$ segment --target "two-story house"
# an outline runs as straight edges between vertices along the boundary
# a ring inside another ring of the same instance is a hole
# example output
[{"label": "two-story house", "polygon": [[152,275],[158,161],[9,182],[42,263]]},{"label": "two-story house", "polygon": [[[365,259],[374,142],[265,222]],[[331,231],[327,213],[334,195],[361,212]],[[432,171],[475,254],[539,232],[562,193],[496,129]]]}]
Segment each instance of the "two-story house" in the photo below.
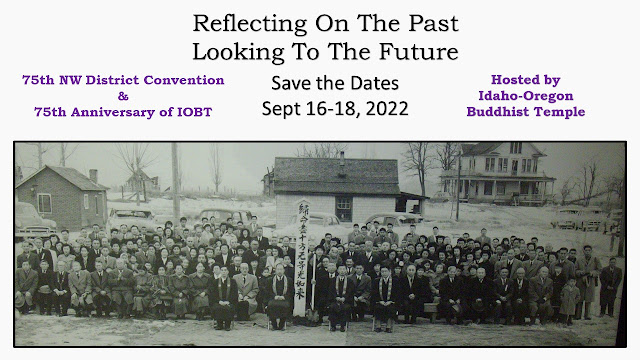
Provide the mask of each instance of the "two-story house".
[{"label": "two-story house", "polygon": [[[457,187],[461,201],[475,203],[485,202],[490,203],[516,205],[540,205],[553,199],[553,186],[555,178],[547,176],[541,168],[541,158],[547,156],[530,142],[482,142],[475,144],[462,144],[462,151],[460,157],[460,182]],[[441,177],[442,191],[450,193],[455,199],[456,184],[458,177],[458,168],[442,172]]]}]

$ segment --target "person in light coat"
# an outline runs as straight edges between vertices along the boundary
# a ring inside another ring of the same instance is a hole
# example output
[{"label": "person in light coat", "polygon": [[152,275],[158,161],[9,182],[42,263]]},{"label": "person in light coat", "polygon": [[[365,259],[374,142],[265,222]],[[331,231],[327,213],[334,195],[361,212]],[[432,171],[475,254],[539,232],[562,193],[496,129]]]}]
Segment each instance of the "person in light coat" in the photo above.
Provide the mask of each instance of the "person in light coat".
[{"label": "person in light coat", "polygon": [[251,314],[253,314],[257,309],[257,297],[259,290],[258,278],[255,275],[249,274],[249,265],[246,263],[242,263],[240,267],[240,274],[233,275],[233,280],[236,282],[239,294],[237,308],[237,316],[239,321],[244,321],[249,320]]}]

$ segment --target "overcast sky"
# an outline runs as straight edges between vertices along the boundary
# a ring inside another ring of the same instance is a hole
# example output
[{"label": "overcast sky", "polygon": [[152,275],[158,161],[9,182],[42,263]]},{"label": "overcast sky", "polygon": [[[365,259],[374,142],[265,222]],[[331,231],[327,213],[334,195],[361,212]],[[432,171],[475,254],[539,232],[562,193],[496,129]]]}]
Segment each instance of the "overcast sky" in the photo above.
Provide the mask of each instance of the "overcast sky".
[{"label": "overcast sky", "polygon": [[[295,156],[302,143],[220,143],[220,149],[222,160],[223,176],[221,188],[232,188],[241,193],[256,194],[261,191],[261,180],[267,169],[272,167],[276,156]],[[624,166],[624,143],[534,143],[537,147],[547,155],[537,167],[548,175],[557,178],[556,193],[565,179],[576,174],[581,164],[593,158],[597,158],[604,173],[609,174],[618,170],[620,166]],[[129,176],[125,167],[119,157],[115,143],[78,143],[77,149],[67,161],[67,166],[75,168],[87,176],[90,169],[98,169],[100,183],[113,188],[123,184]],[[183,170],[183,185],[184,189],[213,188],[209,163],[209,143],[183,143],[179,145]],[[358,158],[397,159],[401,161],[405,145],[401,143],[348,143],[346,158]],[[162,189],[169,187],[171,183],[171,148],[169,143],[151,143],[148,151],[158,159],[145,171],[150,177],[159,176]],[[37,167],[37,146],[17,142],[16,147],[16,162],[23,167],[23,172],[26,177]],[[44,164],[59,165],[60,159],[60,143],[48,143],[43,146],[48,149],[43,156]],[[419,193],[418,179],[400,171],[400,186],[402,191]],[[438,181],[439,170],[432,170],[428,176],[429,182],[427,196],[439,190]],[[77,144],[69,144],[73,147]]]}]

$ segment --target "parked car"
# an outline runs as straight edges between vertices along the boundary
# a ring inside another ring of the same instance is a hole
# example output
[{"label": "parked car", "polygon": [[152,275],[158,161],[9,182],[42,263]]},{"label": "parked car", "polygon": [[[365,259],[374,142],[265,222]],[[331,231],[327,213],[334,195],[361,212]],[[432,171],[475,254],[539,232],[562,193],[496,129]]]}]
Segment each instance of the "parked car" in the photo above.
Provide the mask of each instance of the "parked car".
[{"label": "parked car", "polygon": [[420,215],[403,212],[391,212],[387,213],[379,213],[371,216],[364,222],[366,223],[378,221],[381,227],[386,227],[390,222],[394,227],[394,232],[398,234],[401,237],[410,232],[410,225],[416,225],[416,230],[418,234],[429,234],[429,229],[426,223],[427,221]]},{"label": "parked car", "polygon": [[606,214],[601,208],[597,207],[590,207],[583,210],[580,215],[580,220],[576,226],[576,230],[589,231],[598,231],[603,228],[606,220]]},{"label": "parked car", "polygon": [[553,228],[566,229],[576,229],[577,224],[580,219],[580,215],[582,210],[580,207],[569,207],[567,208],[563,208],[556,210],[555,216],[551,224]]},{"label": "parked car", "polygon": [[622,220],[623,214],[623,209],[614,209],[609,213],[605,222],[603,233],[608,233],[615,234],[619,233],[620,229],[620,225]]},{"label": "parked car", "polygon": [[14,202],[14,241],[19,241],[29,237],[36,237],[41,236],[46,237],[56,233],[57,229],[57,225],[55,221],[47,219],[43,219],[32,204],[23,202]]},{"label": "parked car", "polygon": [[118,228],[123,224],[127,225],[128,228],[135,224],[138,228],[145,227],[148,229],[154,229],[159,226],[163,226],[165,224],[156,220],[153,211],[148,207],[143,205],[139,206],[128,204],[118,204],[112,206],[109,212],[109,215],[106,226],[107,229]]},{"label": "parked car", "polygon": [[[337,216],[329,213],[311,212],[309,215],[309,220],[307,224],[308,229],[307,233],[310,239],[310,246],[314,247],[317,246],[324,237],[326,233],[331,233],[333,237],[339,238],[345,240],[347,239],[350,229],[341,224]],[[292,216],[289,221],[289,225],[277,230],[278,237],[283,237],[296,238],[298,234],[298,229],[297,216]]]},{"label": "parked car", "polygon": [[250,211],[242,210],[216,209],[203,209],[200,213],[197,219],[195,219],[198,223],[203,217],[209,219],[214,216],[214,222],[215,226],[219,226],[223,222],[225,222],[228,218],[232,218],[234,224],[241,220],[245,225],[250,222],[252,215]]}]

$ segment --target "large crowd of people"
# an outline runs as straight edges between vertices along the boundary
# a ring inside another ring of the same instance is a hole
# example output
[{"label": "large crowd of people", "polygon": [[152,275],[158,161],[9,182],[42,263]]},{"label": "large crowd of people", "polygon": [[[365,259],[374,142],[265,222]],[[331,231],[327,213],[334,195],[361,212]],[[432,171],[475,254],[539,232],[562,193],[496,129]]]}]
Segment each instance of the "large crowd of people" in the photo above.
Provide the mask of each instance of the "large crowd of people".
[{"label": "large crowd of people", "polygon": [[[347,238],[340,239],[328,234],[308,253],[307,310],[309,321],[318,324],[328,318],[331,331],[345,331],[348,322],[361,321],[373,315],[374,332],[391,332],[400,315],[405,323],[416,323],[417,318],[429,316],[426,304],[435,305],[438,317],[449,324],[492,323],[520,325],[553,322],[570,325],[577,319],[591,319],[591,306],[599,288],[600,316],[614,316],[614,301],[623,276],[614,256],[604,267],[589,245],[579,250],[540,245],[536,237],[526,241],[515,236],[501,239],[488,237],[486,228],[474,239],[467,233],[455,240],[441,234],[436,226],[430,235],[418,234],[413,224],[407,234],[396,234],[392,224],[355,224]],[[66,316],[71,307],[77,317],[153,318],[166,320],[169,313],[178,320],[194,314],[196,320],[214,319],[217,330],[230,330],[233,321],[247,321],[256,312],[267,313],[272,330],[283,330],[294,309],[295,239],[264,236],[256,216],[248,223],[204,218],[191,227],[185,217],[176,225],[170,222],[156,229],[122,226],[106,230],[97,225],[82,231],[74,240],[66,230],[46,238],[38,237],[22,242],[22,254],[17,256],[15,278],[15,308],[24,314],[37,311],[41,314]]]}]

